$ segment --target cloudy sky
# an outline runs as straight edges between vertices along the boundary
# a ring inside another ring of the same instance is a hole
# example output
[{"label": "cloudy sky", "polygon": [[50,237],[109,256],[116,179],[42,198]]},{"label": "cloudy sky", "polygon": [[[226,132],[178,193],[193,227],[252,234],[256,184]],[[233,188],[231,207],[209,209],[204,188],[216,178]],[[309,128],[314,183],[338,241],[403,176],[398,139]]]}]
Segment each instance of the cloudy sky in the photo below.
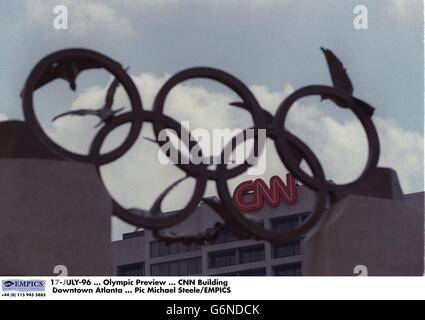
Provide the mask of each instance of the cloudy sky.
[{"label": "cloudy sky", "polygon": [[[330,77],[320,47],[330,48],[341,58],[349,73],[355,88],[355,95],[376,107],[374,119],[382,144],[381,165],[397,169],[405,193],[423,190],[423,100],[424,76],[422,0],[343,1],[335,0],[109,0],[102,1],[70,0],[6,0],[0,2],[0,94],[1,98],[0,119],[23,119],[19,95],[27,75],[38,60],[55,50],[71,47],[83,47],[97,50],[130,67],[129,71],[140,91],[145,109],[149,109],[161,85],[173,74],[185,68],[195,66],[209,66],[222,69],[236,76],[249,86],[264,108],[274,113],[282,100],[295,89],[312,84],[330,84]],[[356,119],[347,111],[315,99],[304,99],[297,104],[289,120],[289,128],[309,144],[323,163],[328,178],[339,182],[350,181],[360,173],[366,157],[365,137]],[[50,119],[59,112],[84,107],[95,108],[102,104],[106,90],[112,79],[106,72],[88,71],[78,77],[78,89],[74,94],[63,81],[58,80],[37,92],[36,99],[40,119],[51,137],[71,150],[82,152],[86,151],[94,132],[95,119],[66,118],[51,124]],[[118,201],[127,206],[148,208],[161,190],[182,175],[181,170],[157,164],[157,148],[141,138],[131,151],[119,161],[104,168],[102,172],[108,189]],[[211,85],[205,81],[191,81],[175,89],[167,102],[167,113],[179,120],[189,120],[192,128],[243,128],[251,126],[247,115],[228,106],[236,97],[225,87]],[[353,29],[353,8],[360,3],[367,6],[369,14],[369,29],[361,31]],[[63,4],[69,8],[69,30],[53,29],[53,6]],[[168,210],[184,204],[194,181],[187,181],[171,195],[165,205]],[[283,173],[272,146],[268,144],[266,177]],[[133,229],[115,221],[113,239],[118,238],[122,232]],[[129,106],[123,91],[119,88],[114,106]],[[108,146],[118,142],[128,128],[122,128],[109,140]],[[207,194],[214,194],[214,187],[210,186]],[[147,126],[145,136],[151,135]],[[239,177],[233,184],[246,177]]]}]

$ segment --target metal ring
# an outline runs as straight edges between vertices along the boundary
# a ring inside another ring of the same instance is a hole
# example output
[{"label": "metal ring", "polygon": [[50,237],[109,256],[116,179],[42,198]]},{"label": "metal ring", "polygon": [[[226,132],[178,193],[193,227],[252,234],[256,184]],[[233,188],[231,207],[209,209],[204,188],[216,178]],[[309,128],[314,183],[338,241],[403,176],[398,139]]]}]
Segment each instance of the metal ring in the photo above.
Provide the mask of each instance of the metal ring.
[{"label": "metal ring", "polygon": [[[158,229],[171,227],[178,224],[189,217],[197,207],[203,196],[206,188],[207,180],[202,177],[196,177],[196,183],[191,198],[184,208],[176,212],[167,214],[159,217],[145,217],[131,212],[123,207],[111,197],[113,204],[113,210],[115,215],[124,221],[138,227],[153,229]],[[105,126],[100,129],[91,146],[90,151],[90,155],[91,162],[95,164],[98,173],[101,179],[100,167],[101,165],[99,158],[103,157],[99,153],[104,142],[109,133],[121,125],[134,121],[133,114],[129,112],[112,119]],[[171,128],[175,130],[179,128],[179,124],[172,119],[164,116],[160,119],[156,114],[149,112],[145,112],[145,122],[162,122],[167,128]]]},{"label": "metal ring", "polygon": [[[66,49],[46,56],[32,70],[26,82],[23,93],[23,111],[26,122],[32,127],[39,138],[57,154],[63,158],[94,164],[101,180],[100,167],[121,157],[133,146],[140,134],[144,121],[152,123],[159,147],[167,142],[158,140],[161,129],[173,129],[182,141],[182,135],[191,136],[189,132],[173,119],[164,114],[164,105],[169,92],[177,85],[184,81],[196,78],[205,78],[219,82],[234,91],[242,100],[243,106],[253,118],[254,142],[261,154],[266,144],[258,140],[258,129],[266,129],[266,136],[274,141],[279,156],[285,166],[297,179],[316,192],[315,206],[308,218],[300,227],[285,233],[266,229],[250,220],[234,206],[227,184],[228,180],[245,172],[252,164],[246,162],[229,169],[226,164],[218,164],[216,170],[209,170],[208,165],[178,162],[174,163],[188,175],[196,180],[195,189],[189,201],[183,209],[175,212],[154,217],[141,216],[124,208],[112,198],[115,215],[125,221],[138,227],[154,229],[154,234],[168,241],[199,241],[216,236],[219,229],[213,234],[205,232],[194,235],[168,236],[159,230],[174,226],[182,222],[193,213],[204,195],[208,180],[214,180],[222,203],[204,201],[241,237],[260,239],[271,241],[288,241],[302,236],[316,226],[325,210],[329,193],[344,193],[364,182],[377,168],[380,150],[378,135],[371,118],[370,106],[347,93],[336,88],[327,86],[308,86],[296,91],[283,101],[274,117],[261,108],[252,92],[239,80],[233,76],[220,70],[211,68],[192,68],[181,71],[169,79],[161,88],[154,100],[153,111],[144,111],[139,93],[134,83],[119,63],[97,52],[84,49]],[[83,70],[95,68],[103,68],[109,71],[123,86],[130,100],[131,111],[110,119],[96,134],[91,144],[89,154],[85,155],[70,152],[51,140],[43,130],[35,114],[33,102],[33,92],[42,86],[65,75],[51,74],[54,63],[81,67],[73,75],[73,79]],[[337,185],[327,181],[320,162],[311,149],[301,140],[285,129],[285,123],[288,112],[295,102],[300,98],[317,95],[336,101],[338,105],[351,109],[362,124],[367,136],[369,150],[367,163],[361,175],[350,183]],[[113,130],[126,123],[130,123],[131,128],[123,143],[113,150],[104,154],[99,153],[106,138]],[[306,161],[312,172],[312,176],[306,174],[299,166],[302,159]],[[233,151],[239,141],[236,135],[230,142]],[[198,143],[191,138],[187,147],[190,149]],[[170,148],[182,158],[181,150],[176,150],[170,143]],[[221,152],[222,160],[226,154],[227,145]],[[252,152],[258,151],[254,147]]]},{"label": "metal ring", "polygon": [[[164,110],[164,106],[166,98],[170,91],[177,85],[184,81],[196,78],[205,78],[214,80],[228,87],[238,94],[243,101],[246,108],[250,113],[253,119],[255,128],[265,128],[266,124],[263,112],[252,92],[239,80],[233,76],[220,70],[212,68],[199,67],[184,70],[171,77],[162,87],[156,97],[154,103],[153,112],[163,115]],[[187,165],[178,163],[178,166],[187,172],[191,172],[191,176],[203,176],[214,181],[220,178],[216,170],[209,170],[207,167],[193,164]],[[251,166],[246,162],[228,170],[221,174],[229,178],[235,177]],[[159,123],[154,122],[153,125],[155,133],[157,137],[164,127]],[[264,148],[264,145],[258,147],[260,151]],[[180,156],[180,150],[177,151]]]},{"label": "metal ring", "polygon": [[[328,195],[327,189],[321,189],[316,192],[316,199],[314,208],[305,223],[293,230],[284,232],[269,230],[261,226],[247,218],[245,213],[240,212],[234,205],[227,183],[227,179],[221,179],[216,181],[217,190],[221,200],[227,210],[225,215],[221,216],[230,218],[225,220],[232,228],[241,227],[247,232],[256,238],[271,241],[290,241],[303,235],[312,229],[318,222],[325,211]],[[291,134],[282,130],[268,130],[268,137],[276,142],[283,139],[288,140],[292,147],[297,149],[297,151],[301,153],[313,172],[313,175],[319,179],[324,179],[324,173],[318,159],[310,149],[300,140]]]},{"label": "metal ring", "polygon": [[137,138],[141,129],[143,114],[143,109],[141,99],[138,91],[134,83],[119,63],[102,54],[91,50],[83,49],[66,49],[51,54],[42,59],[32,70],[26,82],[23,93],[23,111],[26,122],[33,128],[37,136],[57,154],[66,159],[70,159],[82,162],[90,162],[90,156],[71,152],[62,147],[50,139],[38,121],[34,110],[33,97],[33,92],[37,90],[40,86],[40,82],[42,78],[53,64],[65,61],[83,61],[89,66],[85,69],[97,68],[101,67],[107,70],[116,77],[123,86],[130,100],[133,117],[132,126],[122,146],[103,155],[98,159],[99,163],[104,164],[111,162],[120,157],[129,149]]},{"label": "metal ring", "polygon": [[378,135],[375,127],[370,117],[364,113],[360,106],[353,101],[352,97],[335,88],[326,86],[320,86],[308,86],[296,91],[283,101],[278,110],[273,122],[273,127],[275,131],[285,127],[285,121],[290,109],[297,100],[304,97],[315,95],[319,95],[339,100],[345,103],[354,113],[361,123],[367,135],[369,151],[366,166],[361,174],[355,181],[345,184],[336,184],[329,182],[323,177],[312,177],[304,172],[299,166],[293,155],[288,151],[291,147],[286,139],[280,139],[276,145],[277,151],[288,170],[292,173],[302,182],[306,185],[315,190],[325,189],[333,193],[342,192],[346,192],[365,181],[369,175],[376,170],[379,158],[380,149]]}]

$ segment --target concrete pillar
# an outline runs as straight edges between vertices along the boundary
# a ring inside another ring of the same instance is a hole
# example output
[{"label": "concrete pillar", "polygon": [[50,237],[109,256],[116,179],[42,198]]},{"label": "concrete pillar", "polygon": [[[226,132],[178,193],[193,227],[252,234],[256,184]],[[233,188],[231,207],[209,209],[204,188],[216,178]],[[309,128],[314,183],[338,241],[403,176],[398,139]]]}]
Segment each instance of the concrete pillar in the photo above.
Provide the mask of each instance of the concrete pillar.
[{"label": "concrete pillar", "polygon": [[65,265],[68,269],[69,275],[110,275],[112,262],[111,253],[111,225],[112,203],[93,166],[70,161],[39,159],[18,159],[0,159],[0,275],[53,275],[53,270],[56,265]]},{"label": "concrete pillar", "polygon": [[307,276],[353,276],[355,267],[360,265],[366,267],[369,276],[423,276],[424,265],[424,212],[411,207],[400,201],[357,195],[349,195],[333,205],[322,220],[321,224],[303,241],[303,274]]}]

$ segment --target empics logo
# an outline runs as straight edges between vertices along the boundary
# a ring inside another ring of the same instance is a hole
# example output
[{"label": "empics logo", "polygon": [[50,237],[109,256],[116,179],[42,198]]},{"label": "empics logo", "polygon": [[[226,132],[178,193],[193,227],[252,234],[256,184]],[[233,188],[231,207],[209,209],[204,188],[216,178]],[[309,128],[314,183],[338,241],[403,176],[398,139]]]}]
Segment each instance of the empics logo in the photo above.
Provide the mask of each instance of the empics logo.
[{"label": "empics logo", "polygon": [[28,292],[39,291],[44,292],[45,290],[45,280],[21,280],[13,279],[11,280],[2,280],[2,290],[5,291],[11,291]]}]

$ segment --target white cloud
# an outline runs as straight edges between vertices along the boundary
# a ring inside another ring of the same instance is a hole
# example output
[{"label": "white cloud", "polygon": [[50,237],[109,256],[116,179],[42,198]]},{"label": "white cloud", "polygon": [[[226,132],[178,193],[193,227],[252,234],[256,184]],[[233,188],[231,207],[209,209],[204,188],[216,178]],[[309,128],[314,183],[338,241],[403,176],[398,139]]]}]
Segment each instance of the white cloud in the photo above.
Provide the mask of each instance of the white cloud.
[{"label": "white cloud", "polygon": [[[103,173],[107,186],[116,199],[130,207],[149,208],[156,196],[166,187],[184,174],[173,166],[161,166],[157,160],[157,146],[141,138],[133,148],[125,157],[106,167]],[[186,84],[176,87],[167,98],[166,107],[166,114],[172,116],[177,120],[189,120],[191,129],[200,128],[206,128],[211,130],[218,127],[230,128],[234,127],[241,117],[233,118],[234,113],[228,103],[236,100],[232,95],[218,92],[214,92],[193,84]],[[93,127],[98,120],[91,117],[84,118],[78,117],[63,117],[46,128],[53,139],[73,151],[87,151],[91,140],[94,135]],[[151,109],[153,101],[160,88],[169,77],[169,74],[158,78],[150,73],[132,77],[140,92],[145,109]],[[97,86],[89,88],[76,98],[72,105],[71,109],[86,108],[98,108],[102,105],[109,83],[102,87]],[[193,181],[186,181],[165,203],[165,208],[171,209],[178,205],[183,206],[188,196],[187,190],[193,188]],[[116,94],[114,102],[115,108],[128,105],[128,101],[123,89],[119,88]],[[115,136],[115,142],[121,139],[126,133],[122,132]],[[152,136],[152,132],[148,130],[142,132],[142,136]],[[119,230],[127,229],[121,226]],[[116,232],[114,238],[118,237]]]},{"label": "white cloud", "polygon": [[[99,40],[105,37],[123,37],[133,35],[134,31],[129,20],[124,16],[118,14],[116,10],[102,1],[70,0],[62,0],[60,4],[66,6],[68,10],[68,17],[69,29],[56,33],[58,37],[64,38],[79,39]],[[55,35],[52,23],[54,18],[53,9],[59,2],[52,0],[27,0],[25,4],[26,16],[29,20],[29,22],[46,28],[48,36],[50,37]]]},{"label": "white cloud", "polygon": [[[316,103],[303,101],[296,104],[288,119],[288,127],[311,147],[321,161],[328,177],[338,182],[346,182],[352,180],[360,173],[367,158],[367,147],[365,135],[359,122],[354,118],[347,120],[338,120],[331,116],[334,111],[328,113]],[[159,193],[166,187],[183,175],[181,171],[171,166],[161,166],[157,160],[157,146],[141,138],[140,140],[125,157],[105,167],[103,173],[108,189],[125,206],[148,208]],[[180,120],[190,120],[192,130],[196,127],[209,128],[234,128],[238,126],[247,127],[251,125],[236,109],[226,106],[236,98],[230,94],[191,84],[184,84],[175,89],[167,100],[166,113]],[[394,168],[398,173],[402,187],[405,193],[423,190],[423,136],[400,127],[395,121],[376,117],[374,119],[381,141],[381,166]],[[82,118],[63,118],[55,123],[51,133],[55,138],[74,148],[81,147],[81,142],[86,141],[87,145],[93,135],[91,128],[95,121],[91,122],[89,126],[84,126]],[[145,108],[149,109],[162,84],[168,79],[168,74],[160,77],[150,74],[142,74],[132,77],[140,92]],[[294,90],[289,84],[280,91],[272,91],[262,85],[254,85],[250,87],[262,106],[274,114],[277,107],[285,97]],[[103,87],[93,87],[88,89],[74,101],[72,108],[101,106],[108,84]],[[191,194],[188,190],[193,189],[193,180],[175,189],[165,207],[170,209],[182,206]],[[267,166],[266,178],[282,171],[282,166],[273,150],[272,143],[268,143]],[[115,107],[128,105],[123,89],[117,91]],[[115,230],[114,239],[124,230],[133,230],[121,226]],[[124,132],[115,134],[115,143],[124,136]],[[152,136],[151,132],[143,131],[142,136]],[[236,180],[242,180],[247,177],[240,177]]]},{"label": "white cloud", "polygon": [[0,121],[7,121],[8,119],[7,115],[3,113],[0,113]]},{"label": "white cloud", "polygon": [[389,12],[394,16],[401,18],[407,18],[412,14],[417,13],[417,6],[411,4],[416,1],[416,4],[420,4],[421,0],[386,0],[388,4]]},{"label": "white cloud", "polygon": [[[342,111],[337,108],[329,112],[318,104],[301,100],[294,105],[288,116],[287,127],[310,146],[322,163],[328,177],[339,183],[351,181],[357,177],[361,172],[367,159],[367,142],[365,133],[359,121],[353,117],[348,120],[336,120],[332,113]],[[374,116],[373,120],[377,129],[381,146],[381,152],[379,166],[384,167],[391,167],[397,171],[404,192],[408,193],[423,190],[424,154],[424,139],[421,134],[401,128],[396,121]],[[251,86],[251,90],[257,97],[263,107],[274,113],[285,97],[294,90],[291,86],[287,85],[282,92],[273,92],[262,86]]]},{"label": "white cloud", "polygon": [[405,130],[398,125],[394,120],[389,120],[378,118],[375,121],[380,138],[382,150],[381,165],[394,168],[398,174],[405,192],[409,192],[423,190],[424,159],[423,155],[424,145],[424,138],[420,134]]}]

